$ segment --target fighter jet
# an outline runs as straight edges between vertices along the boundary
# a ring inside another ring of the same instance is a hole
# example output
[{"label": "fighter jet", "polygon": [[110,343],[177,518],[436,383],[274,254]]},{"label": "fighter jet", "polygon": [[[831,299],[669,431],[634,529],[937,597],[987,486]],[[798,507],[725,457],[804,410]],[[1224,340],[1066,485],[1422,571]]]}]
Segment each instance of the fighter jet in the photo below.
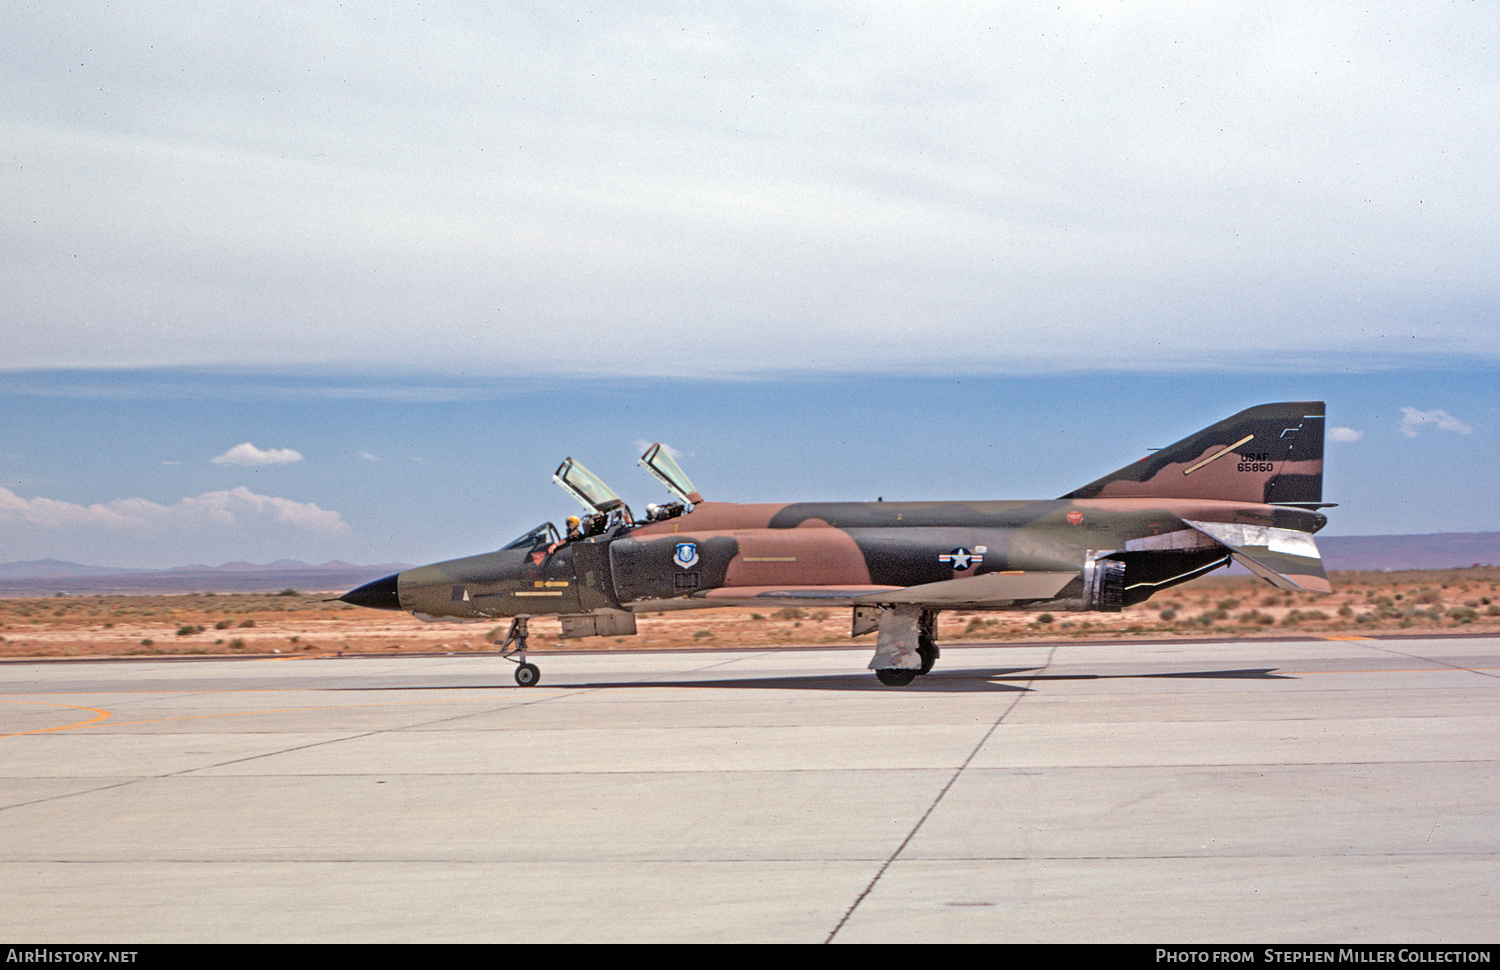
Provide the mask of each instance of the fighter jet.
[{"label": "fighter jet", "polygon": [[408,611],[424,619],[513,619],[500,653],[517,664],[516,683],[530,687],[539,681],[539,669],[526,659],[528,618],[559,615],[564,637],[634,635],[636,613],[711,607],[843,606],[852,609],[851,636],[877,633],[871,668],[886,686],[903,686],[931,670],[939,655],[934,632],[942,610],[1119,611],[1165,589],[1236,561],[1282,590],[1331,591],[1313,535],[1327,523],[1322,510],[1323,402],[1293,402],[1251,407],[1097,480],[1052,500],[737,504],[705,501],[663,445],[653,445],[639,461],[678,501],[649,506],[640,520],[606,484],[570,457],[553,476],[586,510],[564,533],[546,522],[496,551],[406,570],[354,589],[339,599],[358,606]]}]

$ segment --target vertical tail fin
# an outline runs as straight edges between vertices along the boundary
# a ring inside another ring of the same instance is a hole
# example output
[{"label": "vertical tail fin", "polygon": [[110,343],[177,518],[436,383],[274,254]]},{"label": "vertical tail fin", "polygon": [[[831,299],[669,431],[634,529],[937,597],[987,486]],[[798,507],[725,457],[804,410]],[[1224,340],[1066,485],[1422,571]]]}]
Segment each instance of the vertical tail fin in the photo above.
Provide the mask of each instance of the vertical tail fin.
[{"label": "vertical tail fin", "polygon": [[1286,402],[1251,407],[1066,495],[1064,499],[1109,498],[1167,498],[1210,499],[1271,504],[1316,506],[1321,504],[1325,407],[1323,402]]}]

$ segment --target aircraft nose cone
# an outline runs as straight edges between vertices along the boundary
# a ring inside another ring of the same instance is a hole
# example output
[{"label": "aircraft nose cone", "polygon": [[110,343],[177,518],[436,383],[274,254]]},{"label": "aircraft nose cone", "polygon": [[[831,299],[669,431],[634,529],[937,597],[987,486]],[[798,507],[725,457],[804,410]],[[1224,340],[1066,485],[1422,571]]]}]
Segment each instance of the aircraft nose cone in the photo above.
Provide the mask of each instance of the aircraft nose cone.
[{"label": "aircraft nose cone", "polygon": [[393,574],[361,586],[341,596],[339,600],[358,606],[376,609],[401,610],[398,594],[398,574]]}]

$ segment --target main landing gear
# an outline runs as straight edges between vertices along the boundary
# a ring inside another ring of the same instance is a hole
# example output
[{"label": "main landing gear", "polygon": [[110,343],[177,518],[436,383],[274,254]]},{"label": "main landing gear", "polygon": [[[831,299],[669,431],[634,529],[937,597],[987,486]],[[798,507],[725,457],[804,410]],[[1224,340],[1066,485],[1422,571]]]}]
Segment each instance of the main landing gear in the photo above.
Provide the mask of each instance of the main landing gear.
[{"label": "main landing gear", "polygon": [[[940,654],[935,638],[938,611],[897,608],[882,615],[879,629],[881,641],[872,664],[879,682],[886,686],[898,687],[908,685],[918,676],[927,674],[932,670]],[[913,659],[918,662],[918,666],[875,666],[881,663],[908,661]]]},{"label": "main landing gear", "polygon": [[527,639],[527,622],[529,617],[523,615],[514,618],[504,641],[500,644],[501,656],[518,664],[514,675],[517,686],[530,687],[537,685],[540,679],[539,667],[526,661]]},{"label": "main landing gear", "polygon": [[918,671],[918,675],[926,675],[931,671],[940,655],[940,651],[931,635],[925,633],[919,640],[917,652],[921,660],[921,665]]},{"label": "main landing gear", "polygon": [[883,668],[875,671],[878,680],[885,686],[907,686],[918,676],[928,674],[941,654],[931,634],[923,633],[919,638],[916,652],[922,664],[918,669],[902,668]]}]

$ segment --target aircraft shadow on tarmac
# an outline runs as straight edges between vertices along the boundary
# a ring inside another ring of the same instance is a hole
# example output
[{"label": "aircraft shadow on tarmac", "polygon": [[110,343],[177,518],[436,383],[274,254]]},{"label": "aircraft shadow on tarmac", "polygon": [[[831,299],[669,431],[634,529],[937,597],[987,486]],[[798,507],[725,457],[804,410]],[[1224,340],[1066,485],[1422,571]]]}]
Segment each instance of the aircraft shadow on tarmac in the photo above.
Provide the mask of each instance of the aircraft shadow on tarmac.
[{"label": "aircraft shadow on tarmac", "polygon": [[905,687],[895,688],[883,686],[867,673],[710,680],[625,682],[567,685],[580,688],[635,687],[838,690],[866,691],[890,693],[933,692],[1028,691],[1035,689],[1032,685],[1048,681],[1173,678],[1206,679],[1293,679],[1273,673],[1274,668],[1114,675],[1106,674],[1046,674],[1030,673],[1040,668],[1009,668],[997,670],[951,670],[933,673],[918,678]]},{"label": "aircraft shadow on tarmac", "polygon": [[[1042,668],[1027,667],[992,670],[950,670],[928,674],[901,688],[884,687],[868,673],[734,678],[706,680],[631,680],[553,684],[553,689],[580,690],[663,688],[694,689],[757,689],[882,692],[894,694],[996,691],[1027,691],[1044,682],[1128,679],[1211,679],[1256,680],[1297,679],[1288,675],[1274,673],[1275,668],[1187,671],[1135,674],[1056,674],[1034,673]],[[400,690],[515,689],[511,683],[494,684],[414,685],[407,687],[328,688],[334,690]]]}]

